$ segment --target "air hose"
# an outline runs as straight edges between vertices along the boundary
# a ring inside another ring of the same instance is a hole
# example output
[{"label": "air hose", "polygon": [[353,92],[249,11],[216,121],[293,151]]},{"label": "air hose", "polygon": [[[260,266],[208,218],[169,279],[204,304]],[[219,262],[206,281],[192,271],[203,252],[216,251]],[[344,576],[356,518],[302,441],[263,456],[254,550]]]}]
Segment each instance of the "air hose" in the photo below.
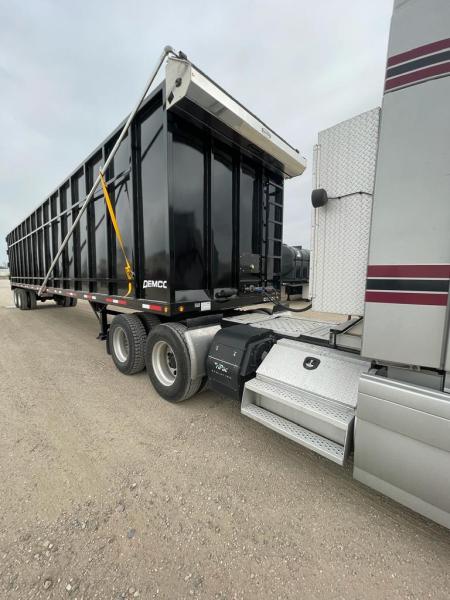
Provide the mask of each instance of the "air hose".
[{"label": "air hose", "polygon": [[263,290],[262,293],[266,298],[276,306],[278,306],[285,310],[293,312],[300,313],[308,311],[312,306],[312,304],[307,305],[306,307],[300,308],[293,308],[288,306],[284,304],[274,297],[270,296],[267,292]]}]

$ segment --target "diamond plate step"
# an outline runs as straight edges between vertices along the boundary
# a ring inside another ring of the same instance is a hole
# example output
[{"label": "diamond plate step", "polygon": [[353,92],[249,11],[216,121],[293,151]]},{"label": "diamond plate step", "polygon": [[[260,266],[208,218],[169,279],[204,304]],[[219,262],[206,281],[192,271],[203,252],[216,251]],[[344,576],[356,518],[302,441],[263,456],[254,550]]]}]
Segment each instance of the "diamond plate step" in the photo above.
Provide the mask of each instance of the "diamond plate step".
[{"label": "diamond plate step", "polygon": [[258,377],[246,383],[243,400],[244,406],[248,404],[255,404],[298,425],[304,427],[345,447],[348,443],[348,436],[354,420],[354,409],[328,401],[304,390],[290,390],[279,385],[262,380]]},{"label": "diamond plate step", "polygon": [[330,329],[333,325],[337,325],[337,322],[332,322],[314,321],[309,319],[290,316],[273,316],[266,319],[251,323],[252,327],[269,329],[280,335],[284,335],[290,337],[297,337],[306,336],[321,340],[328,341],[330,337]]},{"label": "diamond plate step", "polygon": [[283,338],[273,346],[257,370],[255,378],[245,383],[241,407],[241,412],[273,429],[342,465],[349,452],[353,435],[353,426],[358,393],[358,384],[362,373],[367,372],[370,368],[370,363],[354,355],[312,344]]},{"label": "diamond plate step", "polygon": [[[260,366],[257,371],[258,378],[295,390],[301,394],[306,392],[348,408],[355,408],[357,401],[359,379],[362,373],[368,372],[371,363],[355,355],[350,355],[341,351],[322,347],[307,343],[286,339],[280,339],[272,348]],[[309,371],[304,365],[312,357],[318,361],[318,367]]]},{"label": "diamond plate step", "polygon": [[344,447],[304,428],[284,418],[274,414],[267,410],[253,404],[249,404],[241,408],[241,413],[286,437],[342,466],[345,460],[345,454]]},{"label": "diamond plate step", "polygon": [[323,341],[328,341],[330,337],[330,328],[340,323],[336,321],[320,321],[296,316],[291,312],[284,312],[280,314],[271,315],[252,312],[223,318],[224,320],[236,323],[245,323],[251,325],[252,327],[269,329],[280,335],[297,338],[305,336]]}]

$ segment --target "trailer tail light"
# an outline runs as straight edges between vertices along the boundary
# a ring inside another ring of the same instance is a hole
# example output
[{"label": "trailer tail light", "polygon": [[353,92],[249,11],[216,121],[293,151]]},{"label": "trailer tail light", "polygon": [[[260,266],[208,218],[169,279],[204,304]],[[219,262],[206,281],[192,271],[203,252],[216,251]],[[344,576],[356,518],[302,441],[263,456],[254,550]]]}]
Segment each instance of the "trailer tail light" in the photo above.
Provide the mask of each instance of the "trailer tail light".
[{"label": "trailer tail light", "polygon": [[122,305],[127,305],[127,301],[122,299],[108,298],[106,298],[106,302],[109,303],[117,304]]},{"label": "trailer tail light", "polygon": [[[155,311],[162,312],[163,308],[161,305],[153,304],[142,304],[142,308]],[[167,312],[167,307],[164,307],[164,312]]]}]

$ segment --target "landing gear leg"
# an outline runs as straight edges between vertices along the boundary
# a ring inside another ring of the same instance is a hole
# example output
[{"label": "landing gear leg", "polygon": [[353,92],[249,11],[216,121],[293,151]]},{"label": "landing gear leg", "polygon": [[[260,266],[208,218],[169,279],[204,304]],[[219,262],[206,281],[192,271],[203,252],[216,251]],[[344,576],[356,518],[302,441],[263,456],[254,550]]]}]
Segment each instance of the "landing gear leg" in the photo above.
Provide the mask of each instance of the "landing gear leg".
[{"label": "landing gear leg", "polygon": [[107,311],[106,306],[105,306],[100,309],[99,314],[100,331],[97,337],[97,339],[103,341],[107,340],[108,336],[108,329],[109,327],[107,319]]},{"label": "landing gear leg", "polygon": [[97,339],[103,341],[108,340],[108,333],[109,325],[107,319],[108,310],[106,305],[99,304],[94,302],[89,302],[90,305],[100,325],[100,331],[96,338]]}]

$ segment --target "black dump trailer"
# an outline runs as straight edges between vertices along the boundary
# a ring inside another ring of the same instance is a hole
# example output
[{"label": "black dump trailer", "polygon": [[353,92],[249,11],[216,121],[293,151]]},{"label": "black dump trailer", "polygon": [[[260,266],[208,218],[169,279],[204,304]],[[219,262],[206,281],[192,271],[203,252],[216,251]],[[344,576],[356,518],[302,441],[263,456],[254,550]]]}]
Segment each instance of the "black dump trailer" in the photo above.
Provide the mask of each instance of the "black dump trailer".
[{"label": "black dump trailer", "polygon": [[283,243],[282,248],[281,271],[281,279],[289,300],[290,295],[299,294],[303,294],[306,286],[309,286],[310,266],[310,251],[300,246],[291,246]]},{"label": "black dump trailer", "polygon": [[11,285],[16,306],[23,309],[35,308],[37,301],[53,299],[61,306],[72,306],[81,298],[90,302],[101,322],[103,337],[109,339],[109,346],[117,367],[127,374],[143,368],[143,359],[131,356],[134,342],[129,331],[117,335],[116,349],[122,347],[122,359],[113,348],[113,323],[119,319],[131,320],[132,314],[114,319],[109,332],[108,315],[119,307],[137,310],[135,321],[144,325],[146,335],[153,324],[161,322],[180,328],[179,320],[216,314],[263,301],[265,293],[276,294],[280,291],[283,217],[283,183],[285,178],[302,174],[306,161],[296,150],[210,79],[183,56],[168,58],[164,80],[143,102],[105,175],[106,184],[122,237],[125,252],[134,273],[131,294],[125,272],[126,261],[110,218],[100,185],[59,258],[41,295],[37,293],[52,262],[109,153],[117,140],[125,121],[99,146],[23,221],[7,235]]}]

